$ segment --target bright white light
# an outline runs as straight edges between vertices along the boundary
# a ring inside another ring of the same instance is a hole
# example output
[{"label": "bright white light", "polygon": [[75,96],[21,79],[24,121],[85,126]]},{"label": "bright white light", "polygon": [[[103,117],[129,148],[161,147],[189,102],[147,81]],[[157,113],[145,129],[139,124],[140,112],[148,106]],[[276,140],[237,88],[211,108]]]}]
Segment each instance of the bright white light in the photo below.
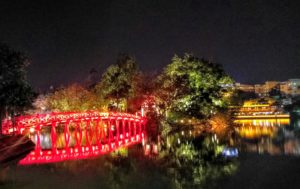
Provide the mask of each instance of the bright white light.
[{"label": "bright white light", "polygon": [[32,133],[36,130],[32,127],[29,129],[30,133]]}]

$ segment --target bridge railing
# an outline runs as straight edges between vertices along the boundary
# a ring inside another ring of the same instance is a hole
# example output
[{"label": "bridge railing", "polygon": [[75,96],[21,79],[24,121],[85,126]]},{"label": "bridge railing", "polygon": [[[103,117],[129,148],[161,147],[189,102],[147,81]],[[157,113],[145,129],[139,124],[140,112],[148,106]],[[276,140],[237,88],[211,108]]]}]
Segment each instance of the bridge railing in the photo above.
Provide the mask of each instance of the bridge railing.
[{"label": "bridge railing", "polygon": [[[81,113],[71,112],[66,113],[61,113],[41,114],[37,115],[16,117],[14,128],[11,120],[4,120],[3,125],[3,132],[7,134],[14,133],[28,135],[36,145],[35,150],[28,155],[25,159],[20,162],[21,164],[54,162],[69,159],[83,158],[105,153],[136,143],[142,142],[144,138],[145,132],[146,121],[145,117],[125,113],[107,112],[85,112]],[[45,130],[47,133],[47,142],[51,141],[49,145],[51,148],[46,148],[41,144],[45,143],[46,138],[44,134]]]},{"label": "bridge railing", "polygon": [[4,119],[2,122],[2,134],[22,133],[25,128],[34,128],[38,126],[38,125],[45,126],[53,124],[53,122],[58,123],[64,123],[68,121],[77,121],[107,119],[125,119],[136,120],[140,121],[145,124],[146,120],[145,117],[143,117],[128,113],[110,112],[87,111],[89,112],[55,112],[48,114],[41,114],[22,116],[15,117],[14,119],[15,124],[13,125],[12,119]]}]

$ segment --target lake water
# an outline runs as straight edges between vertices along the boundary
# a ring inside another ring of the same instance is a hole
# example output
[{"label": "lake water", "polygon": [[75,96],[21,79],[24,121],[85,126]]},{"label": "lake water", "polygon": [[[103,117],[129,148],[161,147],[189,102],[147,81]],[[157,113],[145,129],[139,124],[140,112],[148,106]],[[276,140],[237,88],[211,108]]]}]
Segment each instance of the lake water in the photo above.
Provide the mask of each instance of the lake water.
[{"label": "lake water", "polygon": [[[271,188],[295,188],[299,186],[300,166],[300,144],[298,132],[298,120],[294,118],[291,120],[239,120],[235,136],[225,144],[214,135],[204,135],[194,130],[177,131],[167,136],[147,133],[144,140],[127,148],[121,148],[111,153],[86,157],[82,157],[77,160],[69,160],[51,163],[19,165],[2,168],[0,178],[1,176],[0,188],[54,188],[58,189],[77,188],[200,188]],[[225,149],[239,149],[239,158],[224,157],[220,155]],[[43,149],[51,149],[51,137],[45,132],[41,138],[41,145]],[[63,149],[66,145],[58,142],[59,149]],[[32,141],[36,141],[36,136],[31,134]],[[58,140],[64,136],[58,134]],[[74,148],[74,142],[70,142]]]}]

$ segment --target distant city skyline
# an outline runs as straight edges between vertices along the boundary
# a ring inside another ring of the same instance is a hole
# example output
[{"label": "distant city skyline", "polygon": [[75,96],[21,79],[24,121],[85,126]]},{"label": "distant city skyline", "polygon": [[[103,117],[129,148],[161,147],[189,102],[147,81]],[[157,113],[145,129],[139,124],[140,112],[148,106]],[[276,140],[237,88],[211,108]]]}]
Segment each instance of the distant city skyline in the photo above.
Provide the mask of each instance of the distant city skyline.
[{"label": "distant city skyline", "polygon": [[235,87],[240,90],[246,92],[254,93],[261,97],[271,96],[270,95],[271,92],[275,96],[280,94],[280,95],[288,97],[296,97],[300,96],[300,79],[294,78],[295,79],[290,79],[286,81],[266,81],[263,83],[251,84],[239,83],[235,83]]}]

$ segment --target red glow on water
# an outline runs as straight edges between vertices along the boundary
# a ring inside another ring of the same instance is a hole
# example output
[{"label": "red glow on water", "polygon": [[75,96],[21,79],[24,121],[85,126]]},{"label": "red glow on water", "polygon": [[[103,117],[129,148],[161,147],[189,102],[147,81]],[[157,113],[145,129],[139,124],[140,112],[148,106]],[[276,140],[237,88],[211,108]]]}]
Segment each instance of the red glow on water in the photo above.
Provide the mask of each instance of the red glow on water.
[{"label": "red glow on water", "polygon": [[137,138],[139,137],[134,137],[137,139],[129,142],[127,139],[126,143],[123,143],[123,141],[119,141],[117,146],[113,144],[110,146],[109,144],[97,145],[92,145],[83,147],[79,147],[67,148],[56,150],[44,150],[36,149],[19,162],[20,165],[40,164],[45,163],[50,163],[59,162],[67,160],[74,160],[90,158],[99,156],[100,155],[109,153],[114,151],[120,148],[126,147],[135,144],[141,143],[143,136],[138,139]]}]

